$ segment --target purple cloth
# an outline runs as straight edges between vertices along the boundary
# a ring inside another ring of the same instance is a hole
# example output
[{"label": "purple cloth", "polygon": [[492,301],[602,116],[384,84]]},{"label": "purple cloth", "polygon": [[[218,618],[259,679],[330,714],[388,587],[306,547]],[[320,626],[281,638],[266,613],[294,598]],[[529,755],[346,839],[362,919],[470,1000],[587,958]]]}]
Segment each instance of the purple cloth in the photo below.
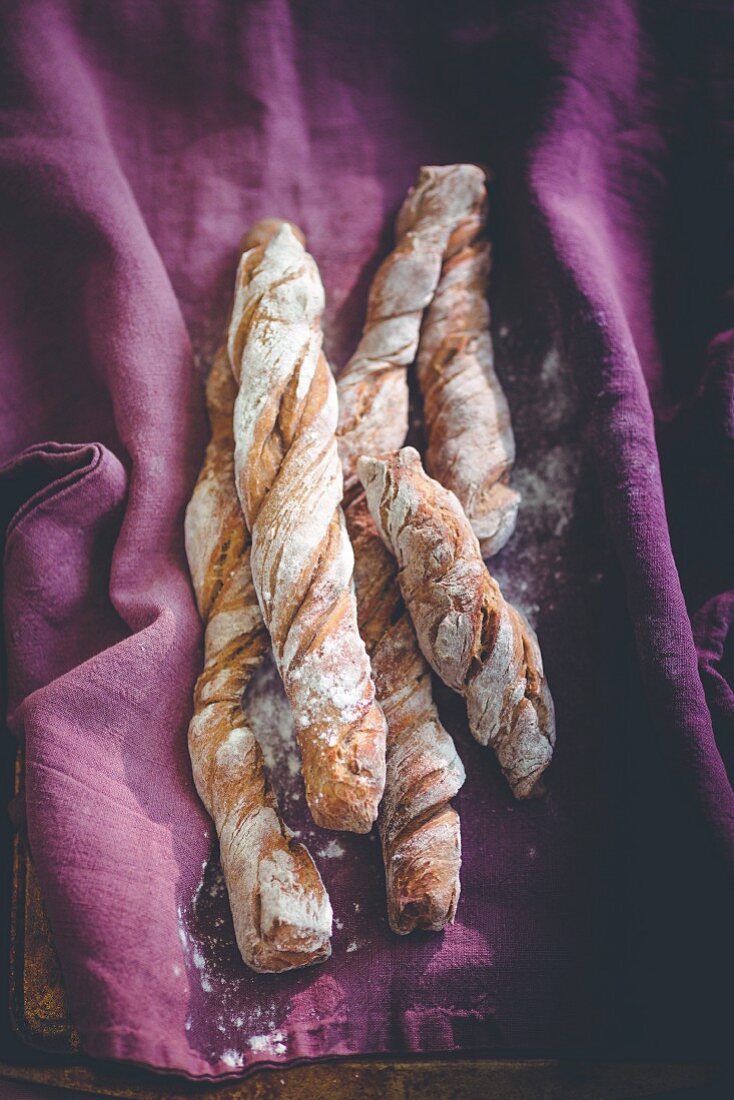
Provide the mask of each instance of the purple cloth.
[{"label": "purple cloth", "polygon": [[[730,964],[734,799],[724,765],[732,762],[732,364],[732,14],[727,4],[549,2],[497,4],[179,3],[6,3],[3,8],[0,122],[1,316],[4,597],[9,727],[26,742],[26,823],[75,1018],[88,1052],[203,1077],[242,1072],[254,1064],[350,1053],[453,1050],[703,1052],[726,1033],[718,1008]],[[316,852],[338,916],[332,961],[309,971],[269,978],[246,972],[232,946],[225,901],[210,867],[197,894],[210,849],[210,825],[192,787],[185,740],[201,634],[184,559],[181,522],[206,440],[200,369],[222,330],[239,236],[255,218],[276,213],[302,224],[327,286],[326,348],[340,365],[357,338],[370,275],[389,246],[391,217],[421,163],[486,162],[494,169],[495,337],[519,438],[518,477],[527,499],[517,535],[495,566],[511,597],[532,601],[558,712],[558,750],[543,803],[514,804],[490,756],[467,738],[462,708],[443,691],[442,706],[470,775],[456,803],[463,821],[463,893],[455,926],[441,936],[393,937],[386,927],[379,848],[373,838],[339,836],[342,858],[318,857],[330,841],[294,806],[289,818]],[[561,343],[561,361],[546,353],[550,334]]]}]

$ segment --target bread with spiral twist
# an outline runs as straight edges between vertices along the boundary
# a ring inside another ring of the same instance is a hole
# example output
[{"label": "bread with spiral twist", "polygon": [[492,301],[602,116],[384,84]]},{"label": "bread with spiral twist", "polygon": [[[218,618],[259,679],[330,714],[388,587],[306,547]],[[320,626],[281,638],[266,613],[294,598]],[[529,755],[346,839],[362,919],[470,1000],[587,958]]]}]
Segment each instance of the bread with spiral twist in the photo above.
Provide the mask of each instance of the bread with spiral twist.
[{"label": "bread with spiral twist", "polygon": [[356,462],[362,454],[377,454],[401,447],[408,430],[408,391],[405,373],[415,357],[423,315],[434,295],[440,277],[443,257],[451,236],[476,206],[483,182],[464,172],[462,165],[421,168],[417,180],[400,208],[396,223],[396,246],[376,272],[369,293],[366,318],[359,344],[339,377],[339,427],[340,451],[347,490],[356,479]]},{"label": "bread with spiral twist", "polygon": [[422,169],[398,216],[395,248],[382,263],[370,288],[368,314],[361,342],[337,382],[340,405],[339,447],[347,488],[344,509],[355,554],[355,582],[360,630],[370,655],[377,692],[388,726],[386,786],[378,820],[386,877],[388,916],[392,930],[402,934],[415,930],[440,930],[454,919],[460,892],[461,840],[459,816],[449,802],[462,786],[466,775],[453,742],[441,724],[432,696],[430,671],[422,655],[397,585],[395,563],[378,536],[356,476],[356,461],[361,453],[378,453],[387,446],[402,446],[407,429],[407,367],[415,355],[422,316],[439,278],[443,248],[477,203],[473,187],[457,189],[452,167],[444,169]]},{"label": "bread with spiral twist", "polygon": [[514,531],[521,496],[507,483],[516,454],[508,403],[495,371],[487,294],[491,257],[490,244],[485,235],[488,203],[484,171],[472,164],[454,165],[454,169],[473,187],[474,203],[452,232],[445,247],[440,279],[423,321],[416,363],[427,437],[426,468],[431,475],[456,494],[476,534],[484,557],[499,552]]},{"label": "bread with spiral twist", "polygon": [[397,558],[399,586],[413,622],[423,654],[447,685],[465,697],[471,734],[482,744],[491,745],[515,797],[528,798],[542,793],[542,775],[551,760],[555,738],[554,710],[535,633],[518,610],[508,603],[484,564],[476,538],[456,496],[424,473],[418,452],[408,447],[378,458],[363,457],[357,466],[372,516],[381,537]]},{"label": "bread with spiral twist", "polygon": [[249,540],[234,485],[234,447],[232,415],[236,389],[224,348],[219,351],[207,381],[207,402],[212,434],[199,478],[187,510],[185,524],[186,549],[200,613],[205,624],[205,665],[196,685],[188,742],[196,788],[216,827],[220,843],[220,856],[238,946],[246,964],[258,972],[277,972],[318,962],[330,956],[332,910],[322,880],[306,848],[297,841],[282,819],[266,773],[261,748],[247,720],[241,697],[270,647],[252,583]]},{"label": "bread with spiral twist", "polygon": [[236,484],[245,519],[252,536],[251,566],[258,600],[271,637],[275,659],[293,711],[302,758],[307,800],[314,820],[323,827],[367,833],[375,821],[385,782],[385,718],[376,700],[369,659],[359,633],[352,577],[354,560],[341,508],[342,474],[336,444],[337,401],[335,384],[322,350],[321,316],[325,298],[315,263],[286,224],[267,243],[245,252],[240,263],[228,343],[230,361],[239,385],[234,417]]},{"label": "bread with spiral twist", "polygon": [[378,819],[386,877],[388,917],[392,931],[403,934],[416,930],[439,931],[454,920],[460,893],[461,839],[459,815],[450,803],[463,784],[466,774],[451,737],[443,727],[433,700],[430,670],[423,658],[397,585],[395,562],[379,538],[362,492],[346,506],[347,523],[355,552],[355,581],[360,629],[371,658],[378,698],[384,711],[388,727],[386,784]]}]

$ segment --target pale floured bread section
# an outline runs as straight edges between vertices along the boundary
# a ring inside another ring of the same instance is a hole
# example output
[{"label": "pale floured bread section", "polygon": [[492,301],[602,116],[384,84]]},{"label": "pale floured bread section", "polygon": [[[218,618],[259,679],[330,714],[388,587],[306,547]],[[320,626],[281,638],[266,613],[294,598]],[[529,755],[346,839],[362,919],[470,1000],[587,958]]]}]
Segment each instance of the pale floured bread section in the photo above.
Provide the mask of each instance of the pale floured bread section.
[{"label": "pale floured bread section", "polygon": [[483,174],[475,178],[463,171],[464,166],[421,167],[416,183],[404,201],[396,221],[396,247],[379,267],[370,289],[365,323],[358,347],[339,377],[339,422],[340,452],[347,488],[356,478],[356,462],[361,455],[377,454],[401,447],[408,429],[408,392],[405,373],[415,357],[423,314],[434,296],[449,239],[482,200]]},{"label": "pale floured bread section", "polygon": [[236,484],[245,519],[252,536],[251,564],[256,593],[272,641],[274,656],[293,710],[302,758],[307,800],[315,821],[323,827],[367,833],[375,820],[385,781],[385,718],[376,700],[369,659],[359,633],[352,577],[354,560],[341,508],[342,474],[336,444],[337,401],[335,384],[322,350],[323,289],[315,263],[286,224],[268,242],[244,253],[239,267],[228,345],[231,366],[239,383],[234,418]]},{"label": "pale floured bread section", "polygon": [[507,401],[495,371],[487,294],[491,261],[490,242],[486,239],[487,193],[483,170],[472,164],[453,166],[455,171],[474,183],[476,202],[450,235],[444,254],[441,274],[433,299],[424,317],[417,357],[417,374],[424,401],[424,414],[427,439],[426,466],[430,474],[457,495],[480,543],[484,558],[501,550],[514,530],[521,496],[508,483],[515,456],[515,444]]},{"label": "pale floured bread section", "polygon": [[424,473],[418,453],[411,447],[380,458],[362,458],[357,468],[379,533],[396,557],[400,587],[424,655],[445,683],[466,698],[469,726],[476,740],[492,747],[515,797],[526,798],[543,793],[541,777],[551,760],[555,737],[554,710],[535,633],[519,612],[506,601],[484,565],[477,540],[456,496]]},{"label": "pale floured bread section", "polygon": [[236,388],[224,348],[215,360],[207,384],[207,403],[212,432],[204,463],[185,517],[186,549],[200,613],[205,624],[205,666],[195,688],[194,713],[189,729],[189,749],[197,791],[213,819],[220,842],[220,856],[239,949],[247,965],[260,972],[276,972],[315,963],[329,957],[332,911],[321,877],[305,847],[296,840],[279,815],[277,803],[266,774],[261,749],[242,708],[242,695],[270,647],[252,582],[249,541],[234,485],[232,417]]},{"label": "pale floured bread section", "polygon": [[381,541],[361,491],[346,507],[348,527],[355,553],[355,580],[360,628],[370,655],[377,692],[388,726],[386,785],[378,821],[384,859],[389,926],[401,935],[416,930],[439,931],[454,920],[460,893],[461,840],[459,816],[449,802],[462,787],[466,774],[451,737],[442,726],[432,696],[430,671],[423,657],[397,585],[395,561]]},{"label": "pale floured bread section", "polygon": [[381,265],[370,289],[367,321],[359,347],[337,381],[340,409],[338,441],[347,487],[344,510],[356,560],[355,577],[359,625],[371,659],[377,692],[388,726],[386,786],[378,820],[385,867],[388,914],[391,929],[401,934],[419,930],[440,930],[454,919],[460,892],[461,842],[459,817],[449,802],[464,782],[464,771],[452,740],[442,726],[432,698],[430,675],[397,587],[395,562],[380,541],[355,473],[358,456],[402,445],[406,434],[408,398],[407,367],[415,355],[422,316],[440,274],[442,252],[453,227],[473,207],[473,194],[454,194],[446,177],[437,179],[425,168],[399,214],[396,248]]},{"label": "pale floured bread section", "polygon": [[396,247],[379,268],[370,289],[367,319],[359,346],[337,381],[340,409],[338,444],[346,481],[345,516],[356,559],[355,581],[360,629],[371,658],[378,698],[388,723],[386,786],[378,820],[385,866],[388,914],[391,929],[403,935],[416,929],[439,931],[454,919],[460,892],[461,841],[459,816],[449,803],[466,778],[453,741],[442,726],[432,698],[430,674],[397,587],[395,563],[379,538],[355,473],[358,456],[402,445],[407,431],[408,386],[407,367],[415,356],[421,319],[439,278],[442,254],[453,230],[476,205],[475,186],[457,187],[452,169],[422,169],[398,216]]}]

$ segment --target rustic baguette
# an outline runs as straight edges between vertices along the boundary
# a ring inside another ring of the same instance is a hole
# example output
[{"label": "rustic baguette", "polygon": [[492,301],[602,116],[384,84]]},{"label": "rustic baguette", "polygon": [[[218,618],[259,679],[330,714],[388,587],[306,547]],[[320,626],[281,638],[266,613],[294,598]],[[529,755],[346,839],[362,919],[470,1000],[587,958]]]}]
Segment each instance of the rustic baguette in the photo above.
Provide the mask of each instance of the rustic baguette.
[{"label": "rustic baguette", "polygon": [[388,916],[392,930],[403,935],[416,929],[439,931],[454,919],[460,891],[461,842],[459,817],[450,802],[464,783],[465,772],[451,737],[442,726],[432,696],[430,671],[418,647],[415,633],[397,587],[395,562],[379,538],[361,492],[346,508],[347,520],[355,554],[355,580],[360,628],[370,655],[378,698],[383,708],[388,726],[386,785],[378,819],[386,876]]},{"label": "rustic baguette", "polygon": [[367,320],[359,347],[337,381],[340,406],[338,441],[347,489],[344,507],[349,534],[355,551],[355,583],[360,629],[370,655],[377,692],[388,724],[386,787],[378,818],[386,875],[388,916],[391,928],[402,935],[415,929],[440,930],[454,919],[460,891],[461,842],[459,817],[449,802],[463,784],[466,775],[452,740],[442,726],[432,698],[430,672],[423,658],[397,586],[395,564],[377,534],[355,473],[358,456],[403,444],[407,428],[407,366],[415,355],[423,312],[435,290],[447,241],[477,203],[476,181],[459,179],[451,167],[444,169],[423,168],[397,218],[396,247],[380,266],[370,290]]},{"label": "rustic baguette", "polygon": [[252,584],[249,541],[234,485],[232,415],[236,389],[224,348],[214,361],[207,384],[207,403],[212,433],[201,472],[185,517],[186,549],[200,613],[206,626],[204,670],[197,681],[188,741],[196,789],[213,819],[220,842],[220,857],[240,953],[248,966],[259,972],[276,972],[315,963],[329,957],[332,913],[327,893],[307,849],[297,841],[283,821],[266,774],[261,748],[247,721],[241,698],[270,645]]},{"label": "rustic baguette", "polygon": [[464,166],[421,167],[416,184],[407,195],[396,220],[396,247],[379,268],[370,287],[365,325],[357,349],[339,376],[339,424],[340,454],[348,490],[356,478],[356,462],[362,454],[376,454],[401,447],[408,430],[408,404],[407,369],[415,357],[423,315],[434,295],[441,273],[442,260],[451,236],[482,200],[483,175],[474,176],[463,171]]},{"label": "rustic baguette", "polygon": [[323,827],[367,833],[376,819],[385,780],[385,718],[375,698],[369,660],[358,629],[352,578],[354,561],[341,508],[342,474],[335,439],[337,415],[336,387],[322,350],[323,290],[316,265],[287,225],[266,242],[245,252],[240,264],[228,343],[230,362],[239,384],[234,417],[236,486],[245,519],[252,536],[252,574],[260,606],[272,640],[276,662],[292,707],[302,756],[307,799],[314,820]]},{"label": "rustic baguette", "polygon": [[456,496],[424,473],[416,450],[409,448],[378,458],[362,457],[357,467],[378,532],[397,559],[399,584],[424,656],[446,684],[466,698],[470,729],[478,742],[491,745],[515,797],[528,798],[543,793],[541,777],[550,762],[555,740],[554,712],[536,636],[522,615],[506,601],[483,563],[478,542]]},{"label": "rustic baguette", "polygon": [[487,196],[484,172],[474,164],[456,165],[453,169],[475,185],[475,204],[452,232],[445,247],[440,279],[423,321],[417,357],[417,375],[422,395],[427,440],[426,467],[431,475],[456,494],[476,535],[485,558],[501,550],[514,530],[521,496],[507,484],[516,453],[508,403],[494,369],[487,291],[491,258],[489,241],[484,237],[487,213]]}]

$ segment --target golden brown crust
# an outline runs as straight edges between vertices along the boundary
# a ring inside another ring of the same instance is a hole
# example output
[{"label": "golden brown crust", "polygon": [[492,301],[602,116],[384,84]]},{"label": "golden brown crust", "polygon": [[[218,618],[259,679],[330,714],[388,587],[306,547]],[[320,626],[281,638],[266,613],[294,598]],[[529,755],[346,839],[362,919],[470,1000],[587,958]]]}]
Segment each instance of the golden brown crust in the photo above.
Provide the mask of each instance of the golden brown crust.
[{"label": "golden brown crust", "polygon": [[434,295],[441,272],[442,259],[450,238],[475,208],[483,186],[483,175],[477,168],[475,176],[463,170],[466,166],[421,167],[416,184],[407,195],[396,220],[396,246],[378,269],[370,289],[365,324],[358,347],[339,377],[339,437],[341,458],[347,492],[356,481],[356,462],[362,454],[377,454],[400,447],[405,440],[408,424],[408,393],[406,373],[416,354],[422,317]]},{"label": "golden brown crust", "polygon": [[345,512],[356,559],[355,580],[360,630],[370,653],[377,693],[388,723],[386,786],[378,820],[386,872],[388,913],[391,927],[400,934],[416,929],[438,930],[453,921],[460,890],[461,839],[459,817],[448,802],[464,784],[464,770],[451,739],[442,726],[432,699],[430,675],[397,587],[394,562],[379,539],[356,478],[356,462],[359,455],[402,445],[407,428],[407,367],[415,355],[422,315],[434,292],[441,271],[441,257],[451,235],[475,205],[476,180],[457,179],[452,167],[422,169],[398,216],[395,248],[379,268],[370,290],[367,317],[360,344],[338,381],[340,410],[338,440],[347,489]]},{"label": "golden brown crust", "polygon": [[320,962],[330,955],[331,909],[321,878],[306,848],[296,840],[278,813],[277,801],[268,780],[260,747],[242,708],[242,695],[269,648],[269,639],[258,606],[250,569],[250,545],[234,487],[232,412],[236,390],[224,348],[214,361],[207,385],[207,401],[212,433],[204,462],[186,517],[186,546],[199,608],[206,626],[204,668],[196,684],[193,715],[189,730],[189,748],[197,791],[213,819],[220,842],[220,856],[239,948],[245,962],[255,971],[275,972]]},{"label": "golden brown crust", "polygon": [[508,404],[494,369],[487,294],[490,266],[490,244],[485,238],[487,207],[486,187],[481,170],[473,165],[456,165],[455,170],[477,182],[474,206],[450,236],[444,254],[441,276],[423,322],[417,358],[417,374],[424,401],[424,415],[427,438],[426,466],[431,475],[456,494],[479,540],[483,556],[488,557],[501,549],[514,530],[521,496],[507,484],[516,453]]},{"label": "golden brown crust", "polygon": [[315,263],[286,225],[269,242],[246,253],[241,261],[229,338],[230,362],[240,384],[234,415],[236,483],[245,519],[252,534],[252,571],[258,598],[271,638],[275,657],[293,711],[302,755],[307,800],[315,821],[322,827],[367,832],[374,823],[385,782],[385,719],[375,697],[369,660],[358,630],[352,575],[354,562],[341,507],[342,479],[335,438],[337,411],[335,383],[321,349],[322,288]]},{"label": "golden brown crust", "polygon": [[403,935],[416,929],[438,931],[453,921],[460,892],[461,841],[459,816],[448,801],[460,790],[466,775],[451,738],[442,726],[432,696],[430,671],[419,649],[415,634],[396,584],[396,564],[378,536],[363,494],[358,494],[346,507],[347,524],[355,553],[355,579],[360,629],[371,658],[378,699],[383,707],[388,727],[386,786],[378,820],[386,874],[388,917],[392,930]]},{"label": "golden brown crust", "polygon": [[412,447],[376,459],[362,458],[358,467],[370,511],[382,538],[397,558],[399,584],[414,625],[423,654],[445,683],[466,698],[470,729],[478,742],[492,746],[515,797],[528,798],[542,793],[541,776],[551,760],[555,736],[554,710],[535,633],[519,612],[506,601],[483,563],[477,539],[455,495],[424,473],[418,454]]},{"label": "golden brown crust", "polygon": [[247,251],[259,246],[264,246],[280,229],[284,224],[288,225],[298,241],[305,246],[306,241],[302,230],[292,222],[273,217],[266,217],[255,222],[247,231],[240,244],[240,253]]}]

